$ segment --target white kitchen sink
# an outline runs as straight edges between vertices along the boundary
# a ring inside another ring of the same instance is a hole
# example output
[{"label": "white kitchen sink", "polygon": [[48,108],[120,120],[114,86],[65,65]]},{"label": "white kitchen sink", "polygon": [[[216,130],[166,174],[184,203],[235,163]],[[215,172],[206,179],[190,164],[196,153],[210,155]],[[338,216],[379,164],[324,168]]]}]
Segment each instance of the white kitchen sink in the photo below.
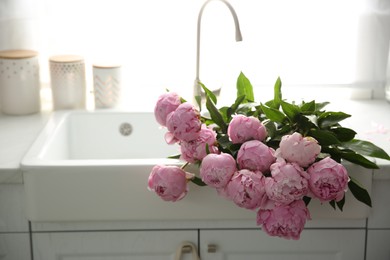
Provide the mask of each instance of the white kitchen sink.
[{"label": "white kitchen sink", "polygon": [[[158,126],[152,113],[136,113],[107,111],[97,112],[75,111],[54,112],[51,118],[23,159],[21,165],[26,195],[27,218],[32,221],[83,221],[106,220],[231,220],[252,219],[255,224],[256,212],[239,208],[232,203],[217,195],[216,190],[206,187],[200,187],[190,184],[190,193],[180,202],[165,202],[147,189],[148,176],[153,166],[157,164],[182,165],[181,161],[174,159],[167,159],[168,156],[178,154],[179,147],[175,145],[167,145],[164,140],[165,129]],[[354,199],[349,193],[344,213],[336,212],[328,206],[321,206],[317,203],[312,203],[310,207],[313,218],[365,218],[368,214],[368,208]],[[371,171],[356,166],[348,165],[351,173],[371,191]]]}]

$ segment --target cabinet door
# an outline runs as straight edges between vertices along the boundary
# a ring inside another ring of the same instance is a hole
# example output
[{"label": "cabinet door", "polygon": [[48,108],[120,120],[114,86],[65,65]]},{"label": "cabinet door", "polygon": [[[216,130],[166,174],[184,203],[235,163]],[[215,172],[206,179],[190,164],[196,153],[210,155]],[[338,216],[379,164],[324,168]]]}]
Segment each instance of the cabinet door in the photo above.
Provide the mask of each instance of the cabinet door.
[{"label": "cabinet door", "polygon": [[257,260],[261,259],[272,260],[286,259],[291,260],[340,260],[345,259],[364,260],[365,230],[304,230],[301,235],[301,239],[297,241],[293,240],[287,240],[280,238],[270,237],[260,230],[205,230],[200,232],[200,251],[202,260]]},{"label": "cabinet door", "polygon": [[29,233],[0,233],[0,260],[16,260],[20,259],[23,260],[27,260],[31,258],[30,246]]},{"label": "cabinet door", "polygon": [[[92,232],[65,232],[37,233],[33,234],[33,249],[34,259],[45,260],[61,259],[62,260],[103,260],[107,259],[114,260],[173,260],[176,248],[184,241],[188,241],[197,245],[197,231],[123,231],[101,232]],[[191,259],[191,254],[183,254],[182,260],[187,260]]]},{"label": "cabinet door", "polygon": [[390,242],[389,244],[390,238],[390,230],[368,230],[367,247],[367,260],[386,260],[390,259]]}]

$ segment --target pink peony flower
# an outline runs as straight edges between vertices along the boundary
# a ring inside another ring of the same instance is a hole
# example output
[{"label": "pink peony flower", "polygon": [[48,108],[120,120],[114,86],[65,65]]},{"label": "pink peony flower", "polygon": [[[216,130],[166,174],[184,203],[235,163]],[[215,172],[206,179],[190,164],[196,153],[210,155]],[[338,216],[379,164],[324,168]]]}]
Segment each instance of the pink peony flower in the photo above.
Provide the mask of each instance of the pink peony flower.
[{"label": "pink peony flower", "polygon": [[226,196],[230,199],[237,205],[244,208],[249,209],[255,209],[259,207],[266,202],[268,198],[267,198],[264,186],[264,176],[259,172],[256,173],[246,169],[242,169],[234,174],[232,178],[229,182],[225,188],[225,192]]},{"label": "pink peony flower", "polygon": [[228,131],[227,132],[230,139],[233,143],[243,143],[250,140],[257,140],[262,141],[266,138],[267,134],[266,128],[260,121],[260,120],[252,116],[248,117],[244,115],[234,115],[228,127]]},{"label": "pink peony flower", "polygon": [[236,163],[234,159],[231,155],[226,153],[216,154],[211,154],[211,153],[203,158],[200,168],[200,176],[205,183],[210,186],[218,189],[220,188],[224,188],[231,178],[236,171]]},{"label": "pink peony flower", "polygon": [[214,145],[216,145],[216,132],[211,129],[209,129],[204,124],[200,131],[197,139],[188,142],[184,142],[184,141],[180,143],[181,149],[181,155],[184,160],[191,163],[194,163],[203,159],[207,155],[206,150],[206,144],[208,144],[209,152],[212,153],[218,153],[218,148]]},{"label": "pink peony flower", "polygon": [[283,136],[279,146],[280,146],[280,155],[285,159],[290,162],[294,162],[303,167],[307,167],[314,162],[321,150],[321,147],[315,139],[311,137],[304,137],[299,133],[296,132],[291,135],[287,135]]},{"label": "pink peony flower", "polygon": [[148,189],[155,192],[159,196],[166,201],[177,201],[182,199],[186,195],[188,191],[188,187],[187,183],[186,174],[183,170],[176,166],[167,166],[157,165],[153,167],[153,168],[149,176],[148,183]]},{"label": "pink peony flower", "polygon": [[348,174],[346,168],[342,164],[338,163],[329,157],[327,157],[311,165],[307,170],[310,176],[309,183],[309,187],[314,196],[320,199],[321,202],[326,202],[334,200],[339,201],[344,197],[344,193],[347,191],[347,187],[349,180]]},{"label": "pink peony flower", "polygon": [[278,160],[277,162],[271,165],[271,173],[272,177],[267,177],[265,180],[265,189],[269,199],[274,201],[278,205],[282,204],[286,205],[296,200],[300,200],[309,192],[308,183],[309,175],[298,165],[294,163],[287,163],[283,160]]},{"label": "pink peony flower", "polygon": [[291,239],[298,240],[303,229],[305,225],[307,219],[310,219],[310,214],[305,204],[302,200],[299,200],[287,205],[279,205],[272,209],[260,209],[257,214],[257,224],[262,226],[262,228],[268,235],[282,237],[287,239]]},{"label": "pink peony flower", "polygon": [[274,163],[276,159],[274,156],[274,150],[261,142],[257,140],[252,140],[244,143],[240,148],[237,155],[237,161],[240,169],[248,169],[252,171],[259,171],[265,173],[269,171],[270,166]]},{"label": "pink peony flower", "polygon": [[200,115],[198,111],[196,110],[194,106],[187,102],[181,104],[174,112],[170,113],[167,117],[167,122],[166,122],[168,130],[172,133],[175,138],[182,141],[190,141],[194,140],[198,138],[201,127]]},{"label": "pink peony flower", "polygon": [[157,101],[154,109],[154,113],[156,120],[160,125],[165,126],[166,126],[166,121],[168,114],[169,114],[177,109],[177,108],[181,103],[180,96],[177,94],[173,92],[170,92],[160,95]]}]

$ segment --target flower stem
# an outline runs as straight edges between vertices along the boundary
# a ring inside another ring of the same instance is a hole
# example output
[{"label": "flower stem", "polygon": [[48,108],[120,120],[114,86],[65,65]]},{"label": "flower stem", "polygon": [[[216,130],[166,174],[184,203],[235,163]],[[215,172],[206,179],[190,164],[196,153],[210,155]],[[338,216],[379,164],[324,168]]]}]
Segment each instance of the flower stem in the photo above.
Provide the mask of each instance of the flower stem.
[{"label": "flower stem", "polygon": [[188,167],[189,162],[187,162],[181,166],[180,169],[184,170],[187,165]]}]

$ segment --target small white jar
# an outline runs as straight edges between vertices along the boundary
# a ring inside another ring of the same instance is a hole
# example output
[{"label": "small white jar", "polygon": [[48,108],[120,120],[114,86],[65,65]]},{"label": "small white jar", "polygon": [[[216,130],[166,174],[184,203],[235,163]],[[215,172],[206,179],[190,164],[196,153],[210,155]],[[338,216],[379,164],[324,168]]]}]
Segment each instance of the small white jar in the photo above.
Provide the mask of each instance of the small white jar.
[{"label": "small white jar", "polygon": [[0,97],[1,109],[4,114],[15,115],[23,115],[35,113],[40,111],[40,84],[39,71],[38,54],[36,51],[28,50],[7,50],[3,51],[0,51]]},{"label": "small white jar", "polygon": [[51,84],[53,100],[53,110],[70,109],[85,109],[86,105],[86,89],[85,66],[83,57],[75,55],[61,55],[59,56],[53,56],[49,58],[50,72]]},{"label": "small white jar", "polygon": [[103,64],[93,64],[93,76],[94,92],[95,108],[111,108],[117,106],[119,102],[121,93],[121,65]]}]

